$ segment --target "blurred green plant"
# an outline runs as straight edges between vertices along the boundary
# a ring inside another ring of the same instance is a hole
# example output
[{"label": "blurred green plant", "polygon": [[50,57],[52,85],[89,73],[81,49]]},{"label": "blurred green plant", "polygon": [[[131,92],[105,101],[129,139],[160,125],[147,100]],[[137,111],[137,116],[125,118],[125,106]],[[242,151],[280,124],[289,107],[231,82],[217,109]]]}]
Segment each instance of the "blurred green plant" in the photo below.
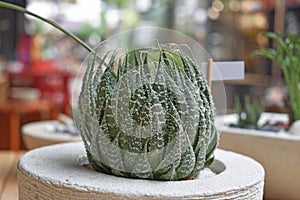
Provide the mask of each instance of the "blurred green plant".
[{"label": "blurred green plant", "polygon": [[290,116],[290,123],[296,120],[300,120],[300,90],[299,86],[300,78],[300,39],[298,33],[289,34],[285,36],[281,33],[268,32],[263,35],[267,38],[275,41],[277,45],[276,48],[277,49],[264,47],[259,51],[252,52],[252,56],[261,56],[269,59],[273,61],[278,64],[281,69],[283,73],[284,79],[289,92],[288,100],[285,102]]},{"label": "blurred green plant", "polygon": [[264,110],[264,106],[262,100],[260,100],[257,102],[251,103],[250,98],[249,96],[245,96],[243,100],[244,104],[244,106],[242,106],[241,99],[237,94],[234,98],[234,110],[238,115],[238,126],[244,128],[245,127],[257,128],[258,126],[258,121],[260,118],[261,114]]}]

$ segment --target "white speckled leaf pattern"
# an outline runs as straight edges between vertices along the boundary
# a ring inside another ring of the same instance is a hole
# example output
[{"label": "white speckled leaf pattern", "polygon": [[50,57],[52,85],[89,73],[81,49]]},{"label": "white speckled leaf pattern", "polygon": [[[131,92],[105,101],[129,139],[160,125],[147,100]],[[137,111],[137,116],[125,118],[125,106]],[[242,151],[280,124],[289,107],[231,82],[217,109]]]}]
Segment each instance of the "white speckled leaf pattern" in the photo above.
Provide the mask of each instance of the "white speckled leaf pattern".
[{"label": "white speckled leaf pattern", "polygon": [[206,81],[199,68],[187,54],[177,44],[160,44],[157,48],[139,49],[128,51],[121,49],[107,52],[100,60],[99,56],[91,55],[88,64],[84,78],[78,104],[78,112],[79,130],[85,145],[89,160],[93,167],[99,171],[120,176],[148,179],[163,180],[179,180],[196,176],[202,168],[213,160],[213,152],[217,145],[218,137],[214,124],[215,108]]}]

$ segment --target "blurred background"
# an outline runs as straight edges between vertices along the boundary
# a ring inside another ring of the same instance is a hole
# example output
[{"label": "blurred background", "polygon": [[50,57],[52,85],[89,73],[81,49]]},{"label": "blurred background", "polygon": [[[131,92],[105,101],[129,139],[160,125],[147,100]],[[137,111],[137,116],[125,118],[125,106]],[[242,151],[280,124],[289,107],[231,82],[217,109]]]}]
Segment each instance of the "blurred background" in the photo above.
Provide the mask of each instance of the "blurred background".
[{"label": "blurred background", "polygon": [[[251,57],[250,53],[263,46],[269,46],[270,42],[263,37],[262,33],[267,31],[282,32],[299,32],[300,26],[300,0],[154,0],[13,0],[7,1],[22,6],[30,11],[52,20],[65,27],[90,45],[94,46],[108,37],[117,33],[138,27],[157,26],[176,30],[186,34],[198,41],[208,52],[215,61],[230,61],[241,60],[245,61],[245,80],[225,81],[227,97],[227,112],[232,112],[234,95],[238,93],[242,96],[250,95],[250,99],[269,98],[264,103],[267,111],[285,112],[280,96],[282,92],[282,76],[278,67],[266,59],[257,57]],[[61,113],[71,117],[72,113],[70,104],[72,92],[71,86],[81,63],[87,54],[85,49],[59,31],[47,24],[29,16],[0,7],[0,149],[15,149],[24,148],[20,135],[20,127],[29,122],[56,118]]]}]

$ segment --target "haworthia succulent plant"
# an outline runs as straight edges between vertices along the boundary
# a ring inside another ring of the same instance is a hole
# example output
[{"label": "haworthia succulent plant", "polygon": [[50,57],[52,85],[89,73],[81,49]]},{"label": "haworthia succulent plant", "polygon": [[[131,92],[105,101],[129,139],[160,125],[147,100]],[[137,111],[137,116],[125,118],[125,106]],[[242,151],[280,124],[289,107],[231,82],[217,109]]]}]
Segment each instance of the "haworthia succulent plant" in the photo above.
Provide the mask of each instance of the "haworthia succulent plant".
[{"label": "haworthia succulent plant", "polygon": [[181,180],[196,176],[200,170],[213,161],[213,152],[218,142],[218,134],[214,125],[215,107],[205,78],[196,64],[182,49],[178,44],[164,44],[157,47],[136,49],[131,51],[122,49],[110,50],[103,56],[91,54],[84,77],[80,96],[78,102],[79,129],[91,164],[98,171],[119,176],[160,180]]},{"label": "haworthia succulent plant", "polygon": [[21,7],[10,3],[0,1],[0,6],[28,14],[53,26],[72,38],[90,52],[90,57],[83,81],[81,93],[78,100],[78,107],[74,116],[87,152],[89,161],[95,169],[102,172],[119,176],[160,180],[179,180],[186,179],[196,176],[202,168],[211,163],[214,158],[213,154],[218,142],[218,134],[214,125],[215,107],[205,79],[196,63],[177,44],[170,44],[160,45],[156,48],[143,48],[130,51],[119,49],[107,52],[103,57],[69,31],[49,19],[44,18]]}]

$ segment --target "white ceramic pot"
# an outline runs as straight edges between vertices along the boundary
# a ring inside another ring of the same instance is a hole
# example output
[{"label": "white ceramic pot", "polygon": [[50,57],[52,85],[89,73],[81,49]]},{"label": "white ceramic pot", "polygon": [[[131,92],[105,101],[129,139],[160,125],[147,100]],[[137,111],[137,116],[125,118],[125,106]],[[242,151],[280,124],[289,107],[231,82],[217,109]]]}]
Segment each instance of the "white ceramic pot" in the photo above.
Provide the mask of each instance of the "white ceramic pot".
[{"label": "white ceramic pot", "polygon": [[293,123],[290,128],[289,131],[292,135],[296,135],[300,136],[300,120],[298,120],[294,122]]},{"label": "white ceramic pot", "polygon": [[55,130],[55,127],[60,126],[62,126],[58,121],[54,120],[47,120],[43,121],[40,121],[28,123],[22,126],[21,131],[22,129],[22,138],[25,144],[26,149],[33,149],[39,147],[56,144],[60,143],[81,141],[79,140],[81,140],[79,135],[73,135],[65,133],[58,131]]},{"label": "white ceramic pot", "polygon": [[97,172],[82,166],[78,163],[78,158],[85,155],[85,151],[81,143],[65,143],[44,147],[32,150],[27,153],[20,159],[18,167],[19,191],[19,196],[20,200],[42,199],[63,199],[82,200],[93,199],[110,200],[115,199],[125,200],[176,199],[236,199],[261,200],[263,196],[264,174],[264,169],[259,163],[248,157],[238,154],[221,150],[216,150],[216,159],[210,168],[217,175],[207,177],[203,176],[194,180],[176,181],[156,181],[137,179],[131,179],[118,177]]}]

